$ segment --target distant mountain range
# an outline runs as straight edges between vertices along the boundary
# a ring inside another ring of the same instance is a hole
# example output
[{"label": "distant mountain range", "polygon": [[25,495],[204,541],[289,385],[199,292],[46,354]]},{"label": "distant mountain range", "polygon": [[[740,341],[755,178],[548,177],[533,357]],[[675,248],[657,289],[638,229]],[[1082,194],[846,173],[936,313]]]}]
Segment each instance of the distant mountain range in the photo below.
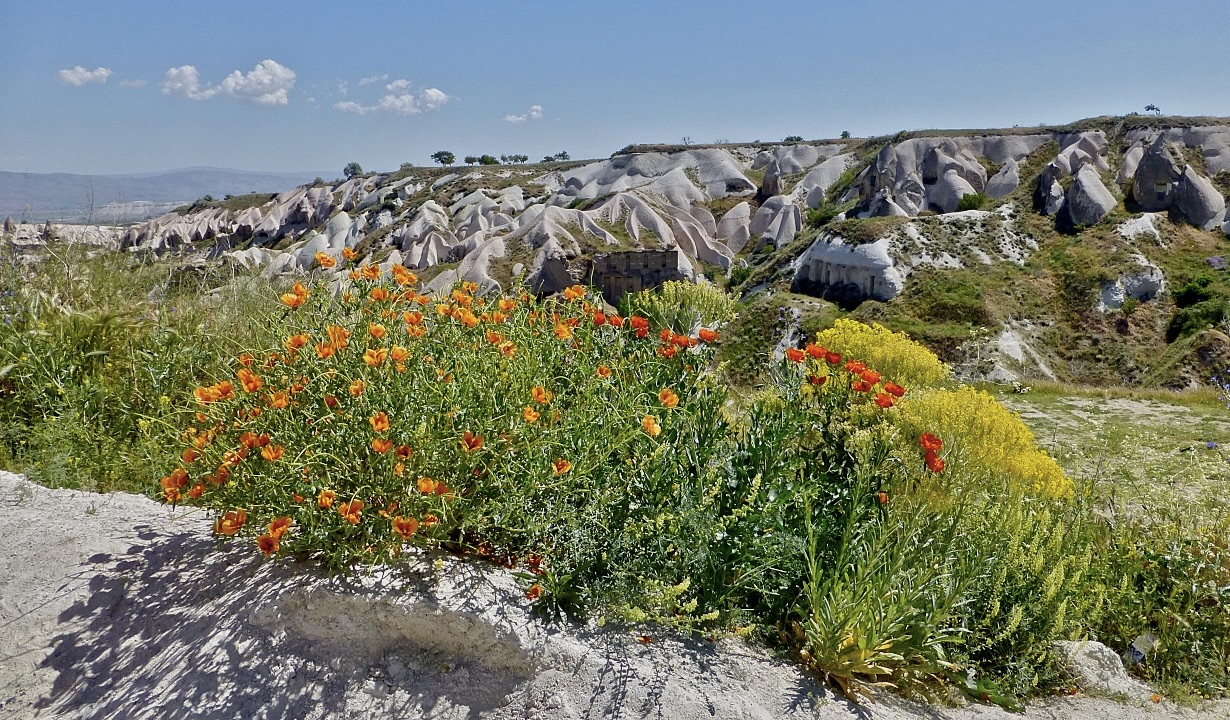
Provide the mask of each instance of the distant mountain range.
[{"label": "distant mountain range", "polygon": [[162,172],[118,175],[84,175],[61,173],[25,173],[0,171],[0,222],[5,217],[27,222],[57,221],[62,222],[125,223],[148,219],[208,195],[220,200],[228,194],[237,195],[258,192],[280,192],[311,181],[317,177],[332,178],[337,172],[267,173],[205,167],[193,167]]}]

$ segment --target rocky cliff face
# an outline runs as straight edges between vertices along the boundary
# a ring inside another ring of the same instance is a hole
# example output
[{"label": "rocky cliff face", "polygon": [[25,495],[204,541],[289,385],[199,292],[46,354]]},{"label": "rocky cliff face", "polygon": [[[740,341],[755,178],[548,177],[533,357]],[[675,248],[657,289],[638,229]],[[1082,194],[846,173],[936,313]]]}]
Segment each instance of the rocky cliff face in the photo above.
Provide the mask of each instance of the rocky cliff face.
[{"label": "rocky cliff face", "polygon": [[[1089,309],[1105,312],[1159,296],[1167,285],[1164,269],[1146,259],[1140,229],[1147,225],[1159,247],[1165,244],[1154,222],[1161,216],[1221,243],[1230,232],[1224,192],[1230,191],[1230,121],[1134,118],[1099,118],[1056,129],[915,133],[886,138],[778,144],[629,148],[603,161],[543,165],[415,169],[295,188],[279,194],[204,203],[133,226],[116,239],[119,247],[137,252],[193,254],[208,262],[234,263],[269,276],[302,273],[314,267],[317,252],[337,256],[348,247],[368,261],[412,267],[436,289],[464,279],[490,291],[520,280],[544,294],[576,282],[590,282],[618,294],[673,278],[730,278],[745,292],[783,278],[797,291],[832,298],[849,307],[864,299],[891,300],[907,289],[918,270],[960,270],[1009,263],[1022,268],[1041,243],[1039,226],[1080,239],[1086,230],[1122,243],[1123,266],[1088,301]],[[617,254],[638,251],[657,253],[653,262],[621,260]],[[624,268],[599,278],[594,268]]]}]

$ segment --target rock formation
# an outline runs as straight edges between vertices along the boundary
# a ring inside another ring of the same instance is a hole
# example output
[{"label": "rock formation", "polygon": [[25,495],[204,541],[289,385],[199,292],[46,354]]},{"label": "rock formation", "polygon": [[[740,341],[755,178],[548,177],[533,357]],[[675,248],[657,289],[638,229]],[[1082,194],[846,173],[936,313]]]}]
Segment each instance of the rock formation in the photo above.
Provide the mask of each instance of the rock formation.
[{"label": "rock formation", "polygon": [[1091,164],[1083,164],[1066,194],[1066,207],[1073,224],[1077,226],[1090,226],[1098,223],[1117,206],[1118,201],[1104,185],[1095,167]]}]

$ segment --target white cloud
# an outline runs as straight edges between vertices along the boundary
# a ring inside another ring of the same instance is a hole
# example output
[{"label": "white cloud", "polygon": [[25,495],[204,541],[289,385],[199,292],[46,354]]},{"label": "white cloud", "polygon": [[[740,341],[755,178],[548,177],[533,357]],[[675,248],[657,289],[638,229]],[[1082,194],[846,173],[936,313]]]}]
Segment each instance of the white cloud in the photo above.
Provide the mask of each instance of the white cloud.
[{"label": "white cloud", "polygon": [[377,75],[360,79],[358,83],[361,86],[384,81],[388,79],[388,73]]},{"label": "white cloud", "polygon": [[537,120],[543,118],[543,106],[535,104],[531,106],[527,112],[519,115],[509,114],[504,117],[504,121],[512,123],[523,123],[529,120]]},{"label": "white cloud", "polygon": [[126,79],[119,82],[120,87],[131,88],[138,88],[145,87],[148,83],[148,81],[144,79]]},{"label": "white cloud", "polygon": [[63,69],[59,71],[58,76],[61,82],[75,86],[81,86],[88,83],[105,83],[112,72],[109,68],[99,67],[91,71],[79,65],[69,69]]},{"label": "white cloud", "polygon": [[269,58],[257,64],[252,70],[245,74],[234,70],[218,84],[202,87],[199,74],[194,66],[186,65],[168,70],[161,86],[163,93],[198,100],[208,99],[221,95],[243,99],[266,105],[288,105],[288,91],[293,88],[296,78],[294,71]]},{"label": "white cloud", "polygon": [[348,93],[348,81],[341,81],[338,86],[338,90],[342,96],[346,96]]},{"label": "white cloud", "polygon": [[410,84],[408,80],[398,79],[386,85],[387,93],[371,106],[352,101],[337,102],[333,107],[338,110],[363,115],[370,113],[382,112],[406,116],[437,110],[448,102],[450,96],[436,88],[426,88],[416,94],[409,90]]}]

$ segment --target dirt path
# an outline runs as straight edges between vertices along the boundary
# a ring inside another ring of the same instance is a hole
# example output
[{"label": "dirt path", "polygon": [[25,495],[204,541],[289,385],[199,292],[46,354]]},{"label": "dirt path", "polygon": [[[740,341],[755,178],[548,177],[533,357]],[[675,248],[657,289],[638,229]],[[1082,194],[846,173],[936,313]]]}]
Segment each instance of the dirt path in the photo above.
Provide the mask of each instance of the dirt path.
[{"label": "dirt path", "polygon": [[[508,574],[451,562],[438,571],[429,566],[347,582],[329,581],[291,563],[268,563],[247,548],[217,553],[201,514],[175,513],[140,496],[48,490],[5,472],[0,477],[0,718],[236,718],[555,718],[741,718],[994,719],[1015,717],[996,708],[926,709],[888,696],[866,712],[837,699],[793,668],[739,642],[705,643],[666,638],[644,645],[628,632],[547,627],[529,617],[525,601]],[[1230,718],[1230,703],[1193,712],[1162,705],[1122,705],[1107,699],[1065,698],[1029,709],[1029,718]]]}]

